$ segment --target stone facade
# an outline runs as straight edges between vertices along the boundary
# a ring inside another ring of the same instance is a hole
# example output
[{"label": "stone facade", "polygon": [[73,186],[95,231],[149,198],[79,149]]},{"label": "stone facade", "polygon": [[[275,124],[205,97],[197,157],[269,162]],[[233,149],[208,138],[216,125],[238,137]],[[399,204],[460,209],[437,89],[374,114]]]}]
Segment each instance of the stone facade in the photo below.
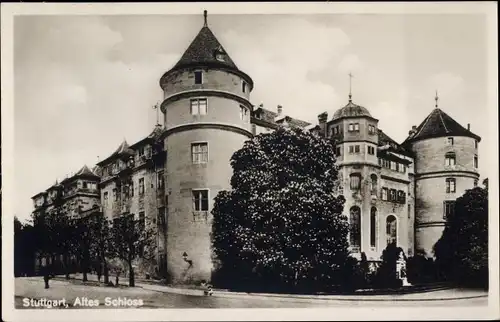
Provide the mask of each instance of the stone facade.
[{"label": "stone facade", "polygon": [[[420,126],[412,128],[406,141],[399,145],[378,127],[378,120],[365,108],[354,103],[350,94],[347,105],[337,110],[330,120],[326,112],[318,115],[318,124],[310,124],[286,115],[280,105],[276,112],[250,104],[250,94],[253,88],[253,80],[238,68],[205,24],[176,65],[161,77],[163,125],[158,125],[149,136],[130,146],[124,141],[117,150],[91,170],[82,169],[79,174],[33,197],[36,212],[50,208],[50,198],[60,193],[64,194],[63,211],[72,216],[91,210],[100,211],[110,220],[131,213],[158,229],[156,272],[178,284],[210,279],[213,266],[210,238],[213,202],[218,192],[230,188],[231,169],[230,158],[253,135],[270,132],[281,126],[301,127],[325,138],[335,140],[337,158],[340,168],[338,193],[346,197],[344,212],[351,225],[349,239],[353,255],[359,258],[364,251],[374,268],[388,242],[394,241],[410,256],[421,250],[432,257],[432,247],[442,233],[446,212],[453,211],[451,202],[478,183],[477,152],[479,138],[436,107]],[[91,178],[96,186],[84,187],[83,178]],[[139,270],[138,275],[154,272]]]}]

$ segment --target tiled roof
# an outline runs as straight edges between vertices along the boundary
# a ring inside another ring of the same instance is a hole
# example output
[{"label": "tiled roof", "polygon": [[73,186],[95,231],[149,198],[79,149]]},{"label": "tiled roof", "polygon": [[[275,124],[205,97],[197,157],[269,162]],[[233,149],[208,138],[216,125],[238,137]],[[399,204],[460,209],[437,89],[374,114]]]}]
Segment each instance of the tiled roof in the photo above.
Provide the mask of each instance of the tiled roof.
[{"label": "tiled roof", "polygon": [[366,116],[371,117],[371,115],[367,109],[365,107],[352,103],[352,101],[348,101],[350,102],[345,106],[337,110],[334,114],[332,119],[334,120],[345,117],[351,117]]},{"label": "tiled roof", "polygon": [[125,139],[116,150],[108,157],[102,161],[96,164],[99,166],[106,163],[111,159],[118,156],[125,155],[132,155],[135,153],[134,152],[130,147],[126,141]]},{"label": "tiled roof", "polygon": [[435,108],[424,120],[417,128],[414,133],[407,138],[403,144],[413,141],[446,136],[465,136],[473,138],[480,141],[480,137],[463,127],[451,117],[439,108]]},{"label": "tiled roof", "polygon": [[[202,28],[184,53],[173,69],[179,69],[185,67],[190,67],[196,65],[216,65],[230,69],[239,70],[236,65],[227,53],[208,26],[203,26]],[[223,60],[219,60],[215,57],[218,53],[222,54]]]},{"label": "tiled roof", "polygon": [[252,112],[252,116],[257,119],[269,124],[276,125],[276,126],[280,125],[282,121],[286,119],[287,123],[292,126],[303,127],[310,125],[310,123],[297,119],[291,117],[286,115],[280,115],[278,118],[278,113],[271,111],[266,109],[260,106]]},{"label": "tiled roof", "polygon": [[411,156],[413,156],[412,151],[408,150],[387,135],[382,130],[378,129],[378,145],[381,146],[389,146],[391,150],[395,151],[396,153],[400,153],[404,155]]},{"label": "tiled roof", "polygon": [[152,132],[147,136],[135,143],[130,146],[130,148],[134,149],[136,147],[147,141],[155,141],[159,140],[164,132],[164,129],[160,126],[156,126]]},{"label": "tiled roof", "polygon": [[85,165],[73,176],[76,177],[84,176],[87,177],[98,177],[97,173],[96,175],[92,170],[91,171],[87,165]]}]

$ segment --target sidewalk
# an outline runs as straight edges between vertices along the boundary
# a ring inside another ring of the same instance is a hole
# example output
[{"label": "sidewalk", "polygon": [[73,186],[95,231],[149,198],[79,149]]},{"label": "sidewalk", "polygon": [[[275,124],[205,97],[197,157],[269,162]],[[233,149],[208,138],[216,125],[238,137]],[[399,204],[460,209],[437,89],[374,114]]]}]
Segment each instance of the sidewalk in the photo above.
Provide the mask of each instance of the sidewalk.
[{"label": "sidewalk", "polygon": [[[213,297],[240,298],[274,298],[284,300],[288,299],[299,300],[324,300],[347,301],[447,301],[469,299],[480,298],[484,298],[489,295],[486,291],[462,289],[455,289],[442,289],[420,293],[414,293],[391,295],[307,295],[285,294],[261,293],[231,292],[231,291],[214,289]],[[146,290],[174,294],[197,296],[205,296],[202,289],[174,287],[165,285],[155,284],[153,280],[147,280],[136,279],[136,286]],[[120,284],[124,285],[128,284],[128,278],[121,277]],[[97,276],[88,274],[89,281],[97,281]],[[71,278],[81,280],[82,274],[74,274]],[[58,276],[57,279],[64,279],[64,276]],[[114,282],[114,278],[110,276],[110,280]]]}]

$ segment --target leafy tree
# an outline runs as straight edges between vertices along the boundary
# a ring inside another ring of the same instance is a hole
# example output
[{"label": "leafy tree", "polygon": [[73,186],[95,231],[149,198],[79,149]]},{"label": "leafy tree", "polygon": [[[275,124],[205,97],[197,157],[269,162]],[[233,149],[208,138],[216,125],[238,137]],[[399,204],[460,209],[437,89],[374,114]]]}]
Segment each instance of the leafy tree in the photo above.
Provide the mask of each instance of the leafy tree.
[{"label": "leafy tree", "polygon": [[134,260],[138,258],[149,260],[154,257],[155,252],[155,239],[156,233],[154,229],[146,224],[144,221],[134,219],[133,215],[128,215],[117,218],[113,223],[111,227],[111,238],[112,248],[115,256],[122,260],[127,264],[129,272],[129,286],[135,286],[135,273],[132,265]]},{"label": "leafy tree", "polygon": [[15,276],[23,276],[24,274],[31,275],[34,273],[34,267],[36,255],[36,245],[33,239],[33,226],[28,223],[22,224],[16,216],[14,219],[14,258]]},{"label": "leafy tree", "polygon": [[405,261],[406,257],[402,248],[397,246],[395,242],[390,242],[387,246],[383,251],[381,256],[382,262],[376,274],[375,281],[375,286],[383,288],[390,287],[399,287],[402,285],[401,280],[397,278],[396,267],[397,260],[399,259],[401,253],[403,253]]},{"label": "leafy tree", "polygon": [[61,212],[59,208],[56,208],[55,210],[46,215],[47,234],[48,232],[51,246],[54,255],[63,255],[63,268],[66,279],[70,278],[70,273],[71,269],[69,263],[70,256],[74,254],[75,247],[78,240],[76,239],[77,235],[76,228],[73,223],[65,214]]},{"label": "leafy tree", "polygon": [[446,227],[443,232],[442,236],[434,246],[434,253],[436,257],[436,262],[441,278],[451,281],[464,286],[473,286],[488,287],[488,190],[480,187],[476,187],[468,190],[460,197],[456,200],[454,211],[447,219]]},{"label": "leafy tree", "polygon": [[215,198],[212,238],[214,252],[219,268],[218,276],[224,277],[213,283],[230,285],[239,284],[248,288],[257,284],[298,290],[307,288],[324,289],[329,286],[342,284],[345,266],[349,256],[347,236],[348,230],[347,218],[342,215],[345,200],[343,196],[335,196],[338,172],[335,155],[335,143],[302,130],[281,128],[271,133],[261,134],[246,142],[231,158],[233,173],[231,180],[232,191],[221,191]]},{"label": "leafy tree", "polygon": [[90,232],[92,237],[90,247],[92,254],[95,254],[96,263],[99,265],[99,270],[102,266],[102,272],[104,276],[104,283],[107,284],[109,283],[109,273],[108,258],[113,255],[112,248],[112,244],[111,235],[110,224],[101,212],[97,212],[90,217],[88,222],[90,226]]}]

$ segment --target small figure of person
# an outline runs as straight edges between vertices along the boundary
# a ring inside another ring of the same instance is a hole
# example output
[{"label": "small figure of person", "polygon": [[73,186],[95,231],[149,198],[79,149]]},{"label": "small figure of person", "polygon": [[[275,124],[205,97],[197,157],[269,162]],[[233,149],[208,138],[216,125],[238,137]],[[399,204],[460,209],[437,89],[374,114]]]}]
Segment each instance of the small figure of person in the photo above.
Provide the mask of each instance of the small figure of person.
[{"label": "small figure of person", "polygon": [[42,264],[41,270],[43,277],[45,285],[45,289],[49,289],[50,271],[49,265],[47,263],[43,263],[45,264]]}]

